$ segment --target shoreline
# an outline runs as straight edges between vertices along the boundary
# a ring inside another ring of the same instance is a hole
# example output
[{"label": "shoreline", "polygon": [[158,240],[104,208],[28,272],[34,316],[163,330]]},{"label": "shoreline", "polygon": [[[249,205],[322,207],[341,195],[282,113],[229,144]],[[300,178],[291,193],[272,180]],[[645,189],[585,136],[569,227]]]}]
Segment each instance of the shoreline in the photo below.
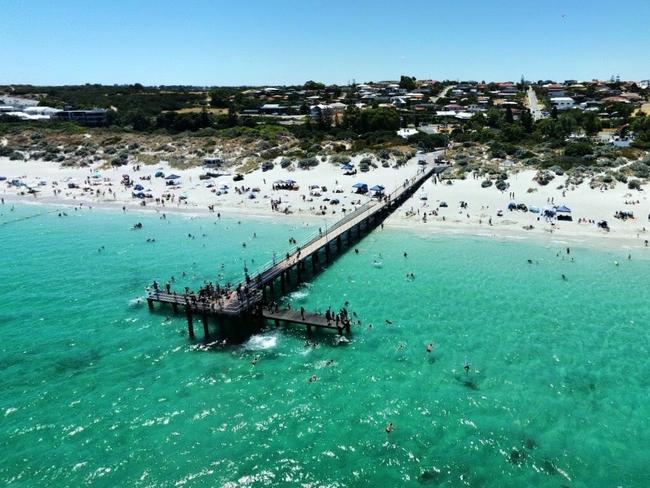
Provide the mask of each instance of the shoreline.
[{"label": "shoreline", "polygon": [[[490,226],[454,221],[429,221],[425,223],[400,216],[400,208],[384,221],[384,229],[396,232],[405,231],[412,235],[422,238],[472,238],[486,240],[495,240],[508,243],[523,242],[549,247],[563,248],[568,245],[591,250],[628,253],[634,251],[639,256],[650,258],[650,249],[640,244],[638,240],[625,235],[608,234],[603,231],[596,235],[590,235],[586,233],[551,233],[544,229],[525,230],[515,221]],[[59,199],[47,197],[33,200],[15,195],[6,195],[4,205],[16,205],[40,207],[80,208],[103,211],[119,215],[123,214],[120,203]],[[231,208],[225,207],[221,209],[221,217],[227,219],[252,219],[307,226],[322,223],[324,218],[309,214],[291,214],[278,216],[276,212],[256,212],[250,209]],[[126,204],[127,212],[136,214],[177,216],[192,219],[217,218],[216,213],[203,208],[169,207],[142,207],[138,205]],[[329,219],[327,225],[336,221]]]},{"label": "shoreline", "polygon": [[[123,206],[128,213],[181,215],[189,218],[222,217],[230,219],[252,218],[312,226],[330,225],[361,204],[369,200],[370,196],[353,193],[353,183],[361,181],[369,185],[382,184],[388,193],[419,171],[421,158],[432,164],[437,153],[418,154],[401,167],[381,167],[347,177],[338,166],[326,161],[309,170],[276,167],[266,173],[259,169],[245,175],[244,182],[234,182],[226,175],[206,181],[199,178],[205,170],[199,167],[182,170],[170,169],[163,164],[155,166],[125,166],[108,170],[96,168],[66,168],[42,161],[14,162],[0,157],[0,174],[8,179],[19,178],[40,191],[37,196],[18,194],[26,188],[11,187],[3,181],[0,193],[7,203],[71,208],[77,206],[121,212]],[[648,249],[645,242],[650,239],[650,201],[644,191],[632,191],[622,184],[592,189],[587,182],[577,185],[564,184],[558,177],[553,185],[540,186],[534,181],[535,171],[524,169],[509,173],[507,191],[481,187],[482,178],[470,173],[465,180],[428,180],[416,194],[385,220],[385,228],[412,231],[420,235],[459,235],[508,240],[538,241],[545,244],[566,242],[585,247],[627,251]],[[572,208],[573,222],[547,220],[538,213],[507,210],[508,204],[513,201],[540,209],[555,204]],[[141,184],[154,196],[144,207],[120,181],[126,173],[136,184]],[[163,171],[179,175],[176,186],[170,187],[163,178],[154,178],[154,172]],[[273,182],[292,178],[300,187],[296,190],[276,189]],[[634,212],[636,220],[613,219],[618,211]],[[594,224],[600,220],[607,220],[612,231],[605,232]],[[66,182],[77,181],[82,188],[69,189]],[[216,188],[226,186],[229,190],[219,193]],[[170,199],[162,205],[164,194]],[[336,206],[330,202],[335,199],[340,201]]]}]

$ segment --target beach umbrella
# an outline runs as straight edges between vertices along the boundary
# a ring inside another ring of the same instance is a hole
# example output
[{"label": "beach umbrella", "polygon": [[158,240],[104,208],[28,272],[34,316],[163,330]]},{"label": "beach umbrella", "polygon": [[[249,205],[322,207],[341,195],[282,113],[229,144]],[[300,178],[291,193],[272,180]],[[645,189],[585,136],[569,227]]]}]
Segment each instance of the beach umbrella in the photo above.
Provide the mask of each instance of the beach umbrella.
[{"label": "beach umbrella", "polygon": [[369,189],[375,192],[383,192],[385,188],[384,186],[380,185],[376,185]]},{"label": "beach umbrella", "polygon": [[571,213],[571,211],[568,207],[564,205],[561,205],[555,208],[556,212],[561,213]]},{"label": "beach umbrella", "polygon": [[361,182],[354,184],[353,187],[354,188],[360,189],[361,188],[367,187],[368,186],[364,183],[359,183]]}]

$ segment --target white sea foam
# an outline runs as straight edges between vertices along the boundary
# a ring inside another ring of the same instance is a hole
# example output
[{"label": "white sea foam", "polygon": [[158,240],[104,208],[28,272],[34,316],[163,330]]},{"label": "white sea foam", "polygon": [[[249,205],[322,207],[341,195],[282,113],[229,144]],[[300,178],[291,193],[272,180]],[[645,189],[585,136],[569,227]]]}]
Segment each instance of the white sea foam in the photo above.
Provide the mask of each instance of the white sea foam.
[{"label": "white sea foam", "polygon": [[277,334],[262,334],[258,335],[254,335],[244,344],[244,348],[250,350],[262,350],[271,349],[276,347],[278,338]]}]

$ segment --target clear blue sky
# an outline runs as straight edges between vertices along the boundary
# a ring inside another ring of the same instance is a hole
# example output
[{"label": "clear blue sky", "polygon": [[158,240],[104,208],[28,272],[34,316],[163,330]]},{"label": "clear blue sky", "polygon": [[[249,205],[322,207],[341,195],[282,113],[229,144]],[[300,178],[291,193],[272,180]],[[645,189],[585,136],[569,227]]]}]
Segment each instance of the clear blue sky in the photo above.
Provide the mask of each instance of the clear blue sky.
[{"label": "clear blue sky", "polygon": [[518,80],[523,73],[527,79],[608,78],[619,73],[623,79],[650,79],[650,0],[609,1],[599,0],[414,0],[409,2],[376,0],[230,0],[3,0],[0,4],[0,83],[64,84],[97,83],[189,84],[193,85],[292,84],[312,79],[333,84],[398,78],[400,74],[436,79]]}]

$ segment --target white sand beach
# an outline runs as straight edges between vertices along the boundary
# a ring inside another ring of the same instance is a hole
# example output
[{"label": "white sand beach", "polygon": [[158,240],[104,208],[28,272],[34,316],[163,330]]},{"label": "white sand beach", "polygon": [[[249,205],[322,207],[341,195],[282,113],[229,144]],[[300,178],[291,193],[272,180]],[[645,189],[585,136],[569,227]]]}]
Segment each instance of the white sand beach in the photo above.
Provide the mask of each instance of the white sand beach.
[{"label": "white sand beach", "polygon": [[[0,183],[0,194],[7,202],[46,203],[123,208],[142,211],[208,213],[211,205],[214,212],[230,217],[247,214],[286,219],[299,217],[304,219],[317,218],[333,222],[371,197],[354,193],[353,184],[361,182],[371,187],[382,184],[388,193],[418,172],[420,159],[434,165],[436,153],[417,155],[400,168],[378,166],[366,173],[346,176],[339,165],[323,162],[309,170],[281,168],[279,164],[269,171],[256,170],[245,175],[243,181],[234,181],[230,170],[207,170],[225,175],[205,180],[198,178],[207,171],[200,167],[183,170],[171,168],[166,164],[139,167],[131,165],[107,169],[95,167],[62,167],[56,163],[40,161],[12,161],[0,157],[0,175],[8,179]],[[470,173],[465,180],[427,181],[419,192],[386,221],[387,226],[412,228],[423,234],[455,233],[514,239],[532,238],[555,242],[572,242],[591,246],[629,249],[646,247],[646,239],[650,239],[650,202],[645,191],[631,191],[622,182],[607,190],[590,188],[588,182],[559,189],[567,177],[558,177],[544,187],[533,181],[535,170],[510,170],[509,187],[504,193],[493,187],[481,188],[483,178],[477,179]],[[573,222],[546,220],[539,213],[507,210],[512,201],[541,209],[555,205],[564,205],[570,208]],[[134,188],[122,185],[123,174],[153,198],[139,199],[133,197]],[[290,179],[296,182],[298,190],[273,190],[273,182]],[[154,176],[158,172],[178,175],[174,186],[167,186],[165,178]],[[632,212],[634,219],[621,220],[614,217],[618,211]],[[607,232],[595,224],[603,219],[611,229]],[[16,178],[27,186],[16,187],[7,184]],[[39,191],[34,194],[26,193],[29,187]],[[359,156],[352,159],[358,168]],[[72,182],[79,188],[67,188]]]}]

